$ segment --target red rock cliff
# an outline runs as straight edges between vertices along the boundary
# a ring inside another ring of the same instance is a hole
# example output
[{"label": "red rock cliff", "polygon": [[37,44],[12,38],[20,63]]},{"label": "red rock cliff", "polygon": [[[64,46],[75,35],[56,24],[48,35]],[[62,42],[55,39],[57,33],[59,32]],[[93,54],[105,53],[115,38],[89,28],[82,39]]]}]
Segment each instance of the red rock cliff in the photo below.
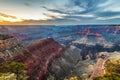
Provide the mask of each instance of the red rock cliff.
[{"label": "red rock cliff", "polygon": [[47,39],[38,41],[31,44],[12,60],[25,63],[27,66],[28,75],[30,76],[29,80],[34,80],[33,77],[37,77],[38,80],[43,80],[43,79],[45,76],[48,70],[49,66],[53,59],[54,59],[60,56],[60,54],[63,50],[64,48],[58,43],[51,38],[49,38]]}]

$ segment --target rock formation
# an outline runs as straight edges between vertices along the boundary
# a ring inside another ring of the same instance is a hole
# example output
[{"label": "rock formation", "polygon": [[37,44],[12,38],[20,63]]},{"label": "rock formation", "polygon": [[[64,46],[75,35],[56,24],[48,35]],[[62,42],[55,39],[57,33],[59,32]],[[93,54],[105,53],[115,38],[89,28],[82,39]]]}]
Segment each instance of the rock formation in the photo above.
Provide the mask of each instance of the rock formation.
[{"label": "rock formation", "polygon": [[60,80],[64,80],[64,78],[70,78],[68,77],[79,75],[79,76],[83,74],[87,74],[85,75],[89,76],[93,69],[93,64],[95,63],[91,60],[84,60],[83,62],[82,58],[81,53],[80,55],[81,49],[75,47],[75,46],[71,46],[69,47],[62,53],[60,58],[54,59],[49,69],[49,73],[48,75],[47,80],[49,80],[50,77],[49,76],[51,76],[51,75]]},{"label": "rock formation", "polygon": [[0,62],[4,61],[2,60],[7,60],[12,58],[12,57],[16,56],[19,51],[22,50],[23,46],[20,44],[19,39],[18,41],[15,37],[8,35],[0,35]]},{"label": "rock formation", "polygon": [[49,38],[47,39],[38,41],[31,44],[21,52],[15,57],[14,57],[13,61],[22,62],[26,64],[27,66],[28,75],[30,76],[29,79],[30,80],[38,80],[36,79],[40,80],[44,80],[43,79],[47,73],[48,71],[49,66],[53,59],[54,59],[59,57],[61,52],[64,50],[64,47],[62,46],[51,38]]}]

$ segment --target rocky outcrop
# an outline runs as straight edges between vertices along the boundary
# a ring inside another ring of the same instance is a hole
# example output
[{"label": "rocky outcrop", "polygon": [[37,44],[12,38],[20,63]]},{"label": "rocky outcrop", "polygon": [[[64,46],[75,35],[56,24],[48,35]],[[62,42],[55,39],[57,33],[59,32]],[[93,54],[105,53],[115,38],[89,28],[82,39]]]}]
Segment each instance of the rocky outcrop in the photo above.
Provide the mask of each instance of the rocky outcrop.
[{"label": "rocky outcrop", "polygon": [[57,58],[61,55],[60,54],[64,49],[65,48],[51,38],[49,38],[47,39],[38,41],[31,44],[25,49],[15,57],[14,58],[13,60],[18,62],[22,62],[26,64],[27,66],[28,75],[30,76],[29,79],[30,80],[38,80],[36,79],[40,80],[43,80],[48,71],[49,66],[53,59]]},{"label": "rocky outcrop", "polygon": [[50,79],[49,75],[50,77],[51,75],[55,77],[56,78],[58,79],[56,80],[64,80],[64,78],[68,78],[72,76],[79,76],[83,74],[87,74],[85,75],[89,76],[93,69],[93,64],[95,63],[91,60],[84,60],[83,62],[82,57],[80,53],[82,51],[74,46],[71,46],[69,47],[62,53],[60,58],[55,59],[52,63],[49,69],[49,73],[47,79],[47,80],[51,80]]},{"label": "rocky outcrop", "polygon": [[4,60],[8,60],[12,58],[17,55],[17,53],[21,51],[23,49],[23,45],[21,43],[20,45],[19,39],[18,41],[15,37],[8,35],[1,35],[0,33],[0,63],[4,61]]}]

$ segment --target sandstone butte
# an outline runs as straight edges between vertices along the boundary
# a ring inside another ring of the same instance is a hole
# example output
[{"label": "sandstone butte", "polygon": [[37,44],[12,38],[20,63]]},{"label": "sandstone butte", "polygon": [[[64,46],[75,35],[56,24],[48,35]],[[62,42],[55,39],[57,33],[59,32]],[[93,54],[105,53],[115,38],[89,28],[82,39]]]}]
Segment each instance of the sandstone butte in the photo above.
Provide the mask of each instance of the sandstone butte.
[{"label": "sandstone butte", "polygon": [[51,38],[47,38],[49,39],[45,39],[43,40],[37,41],[29,45],[24,49],[22,50],[24,51],[19,52],[17,56],[15,56],[12,60],[14,61],[21,62],[27,65],[27,70],[29,78],[28,80],[34,80],[33,77],[36,77],[37,80],[43,80],[45,77],[48,71],[48,69],[53,59],[60,57],[60,54],[64,51],[64,47],[59,44],[59,43],[55,41]]}]

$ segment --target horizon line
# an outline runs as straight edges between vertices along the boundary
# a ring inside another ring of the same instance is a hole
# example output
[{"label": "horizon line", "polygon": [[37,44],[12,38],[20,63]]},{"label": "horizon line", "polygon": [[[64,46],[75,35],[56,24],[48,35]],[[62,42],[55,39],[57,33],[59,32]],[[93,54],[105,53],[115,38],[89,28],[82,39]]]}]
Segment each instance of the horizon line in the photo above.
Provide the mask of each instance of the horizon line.
[{"label": "horizon line", "polygon": [[45,24],[47,25],[43,24],[0,24],[0,26],[16,26],[14,25],[19,26],[33,26],[31,25],[36,26],[58,26],[71,25],[120,25],[120,23],[118,24],[114,23],[114,24],[105,23],[99,24],[100,23],[97,23],[93,24]]}]

